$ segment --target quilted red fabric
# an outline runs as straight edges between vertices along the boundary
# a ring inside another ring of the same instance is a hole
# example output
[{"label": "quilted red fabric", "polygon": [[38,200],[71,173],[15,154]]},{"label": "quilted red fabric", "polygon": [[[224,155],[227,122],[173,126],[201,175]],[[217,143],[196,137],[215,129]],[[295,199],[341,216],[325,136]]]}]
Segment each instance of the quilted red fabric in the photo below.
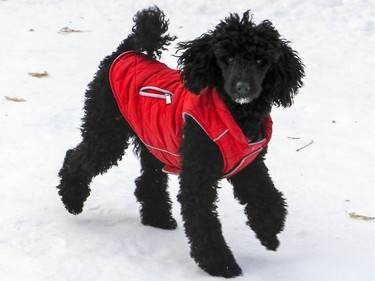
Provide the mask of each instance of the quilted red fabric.
[{"label": "quilted red fabric", "polygon": [[264,131],[265,139],[255,143],[250,143],[241,130],[215,90],[203,90],[200,95],[194,95],[184,88],[180,80],[180,72],[169,68],[161,62],[148,60],[143,54],[135,52],[126,52],[119,56],[114,62],[111,67],[109,76],[112,89],[120,110],[124,117],[142,141],[148,148],[153,155],[165,164],[164,171],[177,174],[180,172],[181,160],[179,149],[181,142],[184,119],[188,114],[201,126],[206,133],[219,147],[223,157],[223,177],[229,177],[240,171],[254,160],[257,155],[266,147],[272,135],[272,121],[269,115],[264,125]]}]

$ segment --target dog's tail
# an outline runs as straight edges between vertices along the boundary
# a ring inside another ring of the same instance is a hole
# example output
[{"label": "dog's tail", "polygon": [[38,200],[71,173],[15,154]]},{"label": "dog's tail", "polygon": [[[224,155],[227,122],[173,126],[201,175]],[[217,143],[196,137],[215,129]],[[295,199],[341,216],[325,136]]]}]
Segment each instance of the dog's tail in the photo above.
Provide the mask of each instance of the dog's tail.
[{"label": "dog's tail", "polygon": [[127,39],[125,39],[119,47],[117,52],[123,52],[132,50],[146,52],[147,57],[151,59],[160,58],[162,51],[166,50],[166,46],[170,45],[170,42],[176,39],[176,36],[170,36],[169,34],[165,34],[168,30],[169,21],[165,17],[164,13],[156,6],[154,6],[147,9],[140,11],[134,16],[133,20],[135,24],[132,29],[133,33],[129,35]]}]

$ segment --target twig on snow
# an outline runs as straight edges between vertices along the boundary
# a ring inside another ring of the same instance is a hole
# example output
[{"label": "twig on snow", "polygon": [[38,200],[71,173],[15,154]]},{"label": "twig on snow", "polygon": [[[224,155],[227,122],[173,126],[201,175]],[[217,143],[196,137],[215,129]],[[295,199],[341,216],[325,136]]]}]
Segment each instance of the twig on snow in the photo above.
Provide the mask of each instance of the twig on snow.
[{"label": "twig on snow", "polygon": [[299,148],[296,150],[297,152],[313,144],[313,140],[312,139],[309,143],[300,148]]}]

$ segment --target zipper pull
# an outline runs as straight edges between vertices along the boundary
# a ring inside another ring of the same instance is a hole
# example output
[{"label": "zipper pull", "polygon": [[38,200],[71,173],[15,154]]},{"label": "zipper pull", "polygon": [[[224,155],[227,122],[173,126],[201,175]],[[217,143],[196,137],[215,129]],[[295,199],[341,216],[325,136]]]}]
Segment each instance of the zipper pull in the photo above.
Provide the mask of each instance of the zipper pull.
[{"label": "zipper pull", "polygon": [[166,95],[165,93],[166,99],[166,104],[171,104],[172,102],[172,98],[171,94],[167,93]]}]

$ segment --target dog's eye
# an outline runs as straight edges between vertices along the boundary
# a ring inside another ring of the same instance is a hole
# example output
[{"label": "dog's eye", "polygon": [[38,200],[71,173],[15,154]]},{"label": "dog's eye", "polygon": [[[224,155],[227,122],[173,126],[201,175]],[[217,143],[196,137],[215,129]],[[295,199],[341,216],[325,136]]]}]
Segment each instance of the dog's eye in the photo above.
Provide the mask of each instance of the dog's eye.
[{"label": "dog's eye", "polygon": [[232,57],[228,56],[227,58],[226,56],[226,62],[229,64],[233,64],[234,62],[234,57]]},{"label": "dog's eye", "polygon": [[256,62],[256,64],[261,66],[262,65],[263,65],[265,61],[262,59],[258,59],[254,62]]}]

